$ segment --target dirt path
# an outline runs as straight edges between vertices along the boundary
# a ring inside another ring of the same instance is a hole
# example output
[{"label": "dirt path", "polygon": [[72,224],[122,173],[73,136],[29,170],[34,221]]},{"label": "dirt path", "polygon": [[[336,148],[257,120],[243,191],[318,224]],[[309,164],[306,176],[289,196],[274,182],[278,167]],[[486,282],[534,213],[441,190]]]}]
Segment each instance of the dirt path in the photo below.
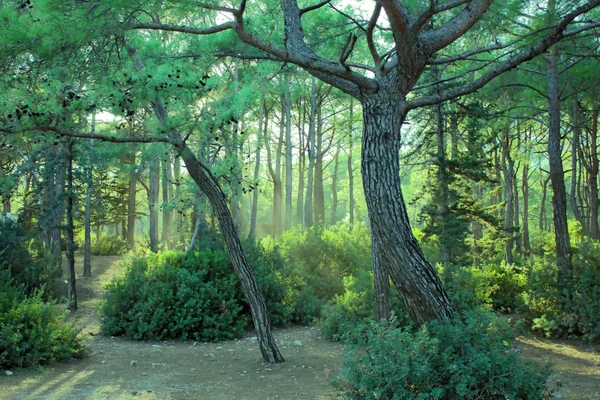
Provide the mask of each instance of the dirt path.
[{"label": "dirt path", "polygon": [[[98,306],[104,290],[103,286],[119,273],[118,257],[94,257],[92,261],[94,277],[77,281],[81,308],[71,319],[89,336],[88,345],[92,353],[88,358],[57,364],[37,370],[12,369],[13,376],[0,375],[0,399],[250,399],[335,399],[337,394],[330,384],[337,374],[344,346],[322,338],[319,327],[295,327],[275,331],[275,337],[287,362],[283,364],[271,365],[263,362],[252,334],[243,339],[218,343],[196,343],[192,341],[140,342],[97,335],[99,329]],[[516,344],[526,359],[555,363],[554,381],[558,380],[564,383],[556,397],[568,399],[600,399],[600,348],[577,342],[561,342],[522,338]],[[81,272],[82,266],[77,265],[77,271]],[[302,345],[296,346],[295,341],[300,341]]]}]

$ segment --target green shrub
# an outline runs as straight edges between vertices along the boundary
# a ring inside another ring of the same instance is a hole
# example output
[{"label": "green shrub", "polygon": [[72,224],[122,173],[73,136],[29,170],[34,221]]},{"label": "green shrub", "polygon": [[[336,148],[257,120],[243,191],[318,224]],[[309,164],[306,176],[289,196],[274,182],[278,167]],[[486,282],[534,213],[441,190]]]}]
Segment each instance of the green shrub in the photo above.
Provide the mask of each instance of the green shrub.
[{"label": "green shrub", "polygon": [[301,227],[294,228],[275,238],[265,238],[261,243],[265,251],[278,254],[282,261],[277,272],[287,291],[283,302],[292,309],[291,321],[302,324],[311,324],[319,318],[325,304],[337,295],[341,295],[344,291],[343,277],[357,274],[361,271],[369,271],[371,267],[371,245],[369,232],[364,226],[358,226],[350,232],[346,226],[340,225],[327,229],[305,229]]},{"label": "green shrub", "polygon": [[0,300],[0,368],[8,368],[13,366],[22,367],[34,366],[73,357],[81,357],[84,353],[83,339],[78,334],[78,330],[71,325],[64,323],[65,312],[61,312],[52,305],[43,303],[42,291],[35,291],[31,297],[25,297],[22,288],[10,285],[5,276],[1,281]]},{"label": "green shrub", "polygon": [[510,329],[490,313],[479,309],[475,309],[455,319],[454,324],[434,322],[424,325],[415,331],[412,327],[398,328],[394,320],[390,325],[372,323],[368,329],[357,336],[360,341],[345,354],[338,385],[349,399],[504,399],[508,398],[531,399],[544,399],[545,383],[549,375],[549,368],[522,362],[517,354],[511,351],[509,340],[513,339]]},{"label": "green shrub", "polygon": [[101,234],[99,240],[92,240],[91,253],[94,255],[98,256],[121,255],[127,252],[127,245],[124,239],[116,236],[110,235]]},{"label": "green shrub", "polygon": [[11,279],[14,285],[21,286],[25,293],[30,295],[43,289],[43,297],[45,301],[50,297],[59,297],[63,294],[56,282],[57,279],[61,274],[60,266],[56,265],[46,253],[41,252],[34,256],[28,251],[28,243],[30,239],[26,231],[19,224],[7,219],[0,219],[0,271],[8,271]]},{"label": "green shrub", "polygon": [[[108,286],[101,309],[103,333],[111,335],[127,335],[135,339],[159,339],[169,338],[211,341],[230,339],[240,336],[249,321],[249,308],[243,296],[240,283],[225,251],[218,248],[207,248],[186,254],[169,252],[144,258],[130,258],[125,262],[128,266],[124,276],[113,280]],[[287,321],[286,308],[280,304],[284,293],[265,264],[258,263],[254,269],[260,287],[266,295],[266,301],[274,326]]]},{"label": "green shrub", "polygon": [[[372,272],[362,271],[356,277],[350,276],[344,278],[345,292],[330,301],[324,309],[320,321],[324,335],[334,340],[340,340],[354,343],[357,327],[366,326],[375,319],[375,304],[373,276]],[[391,291],[391,300],[396,322],[401,326],[410,324],[410,319],[402,301],[392,286]]]},{"label": "green shrub", "polygon": [[573,283],[561,291],[557,284],[558,274],[557,267],[552,257],[537,260],[533,264],[529,274],[527,291],[525,295],[525,312],[532,322],[532,330],[541,332],[548,337],[557,337],[578,336],[591,341],[597,341],[600,337],[600,244],[588,239],[582,239],[574,254],[573,260],[574,268],[574,279]]}]

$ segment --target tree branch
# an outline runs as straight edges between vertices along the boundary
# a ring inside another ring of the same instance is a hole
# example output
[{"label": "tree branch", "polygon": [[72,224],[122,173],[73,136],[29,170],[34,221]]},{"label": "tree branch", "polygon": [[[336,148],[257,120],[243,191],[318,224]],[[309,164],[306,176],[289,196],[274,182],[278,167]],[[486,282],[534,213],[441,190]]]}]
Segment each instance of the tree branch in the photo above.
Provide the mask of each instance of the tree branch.
[{"label": "tree branch", "polygon": [[423,28],[432,17],[437,14],[457,7],[470,1],[471,0],[456,0],[450,1],[441,5],[438,4],[437,0],[430,0],[430,7],[414,22],[410,28],[413,35],[418,35]]},{"label": "tree branch", "polygon": [[375,46],[373,39],[373,32],[380,14],[382,8],[381,3],[377,2],[366,31],[366,37],[369,50],[373,59],[376,71],[380,71],[382,63],[381,58]]},{"label": "tree branch", "polygon": [[128,29],[139,29],[156,30],[177,32],[194,34],[197,35],[207,35],[216,33],[231,29],[235,29],[235,24],[232,20],[222,24],[207,28],[194,28],[190,27],[167,24],[149,23],[142,23],[130,25]]},{"label": "tree branch", "polygon": [[314,5],[306,7],[300,10],[300,16],[308,12],[313,11],[322,7],[330,3],[332,1],[330,0],[325,0]]},{"label": "tree branch", "polygon": [[453,18],[437,29],[424,32],[420,35],[421,42],[427,46],[431,53],[438,51],[447,46],[466,33],[480,18],[484,14],[494,0],[471,0],[468,5],[464,8]]},{"label": "tree branch", "polygon": [[[600,5],[600,0],[592,0],[565,16],[557,26],[537,44],[527,49],[521,51],[506,61],[500,64],[469,84],[445,92],[439,95],[429,96],[424,96],[407,102],[407,110],[435,104],[465,95],[476,91],[484,86],[493,79],[525,62],[530,60],[541,54],[562,38],[571,31],[564,32],[568,25],[577,17]],[[582,28],[576,28],[577,33],[583,31]]]}]

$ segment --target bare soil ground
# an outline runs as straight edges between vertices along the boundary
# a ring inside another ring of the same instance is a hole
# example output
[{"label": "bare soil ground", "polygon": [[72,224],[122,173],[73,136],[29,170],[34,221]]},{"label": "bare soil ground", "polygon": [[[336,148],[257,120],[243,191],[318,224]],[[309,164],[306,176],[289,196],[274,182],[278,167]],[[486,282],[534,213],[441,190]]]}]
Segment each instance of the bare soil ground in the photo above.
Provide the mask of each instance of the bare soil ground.
[{"label": "bare soil ground", "polygon": [[[141,342],[98,335],[99,327],[98,306],[106,283],[119,273],[118,257],[94,257],[92,261],[93,277],[78,280],[80,310],[70,318],[89,338],[87,344],[91,353],[88,358],[60,363],[38,369],[12,369],[13,376],[0,375],[0,399],[252,399],[334,399],[337,395],[331,384],[340,365],[343,346],[323,338],[318,327],[294,327],[275,331],[275,337],[287,362],[273,365],[264,363],[251,332],[246,338],[218,343],[196,343],[192,341]],[[569,399],[600,399],[600,348],[576,341],[551,341],[521,337],[515,345],[526,359],[551,362],[555,365],[552,383],[560,380],[563,384],[555,397]],[[77,271],[81,272],[82,266],[77,264]],[[303,346],[294,345],[299,339]]]}]

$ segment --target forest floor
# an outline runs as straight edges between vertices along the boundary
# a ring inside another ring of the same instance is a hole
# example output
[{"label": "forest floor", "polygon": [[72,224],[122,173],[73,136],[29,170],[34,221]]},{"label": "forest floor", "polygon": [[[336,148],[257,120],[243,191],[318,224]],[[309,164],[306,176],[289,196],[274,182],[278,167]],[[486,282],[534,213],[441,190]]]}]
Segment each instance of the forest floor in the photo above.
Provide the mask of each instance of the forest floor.
[{"label": "forest floor", "polygon": [[[319,326],[278,329],[273,333],[287,362],[273,365],[263,362],[252,333],[248,332],[247,338],[217,343],[204,343],[189,341],[140,342],[118,337],[107,337],[97,334],[100,330],[98,308],[106,284],[120,272],[119,257],[93,257],[92,262],[93,277],[78,279],[79,311],[69,318],[90,338],[86,342],[91,354],[84,359],[58,363],[38,369],[11,369],[13,376],[0,375],[0,399],[224,399],[335,399],[337,394],[331,383],[337,374],[344,349],[341,344],[332,342],[322,337]],[[554,397],[569,399],[600,399],[600,346],[595,347],[578,341],[553,341],[522,337],[513,345],[525,359],[552,363],[554,367],[550,385],[559,380],[562,384]],[[294,341],[302,341],[302,346],[295,346]],[[83,267],[77,264],[77,272]]]}]

